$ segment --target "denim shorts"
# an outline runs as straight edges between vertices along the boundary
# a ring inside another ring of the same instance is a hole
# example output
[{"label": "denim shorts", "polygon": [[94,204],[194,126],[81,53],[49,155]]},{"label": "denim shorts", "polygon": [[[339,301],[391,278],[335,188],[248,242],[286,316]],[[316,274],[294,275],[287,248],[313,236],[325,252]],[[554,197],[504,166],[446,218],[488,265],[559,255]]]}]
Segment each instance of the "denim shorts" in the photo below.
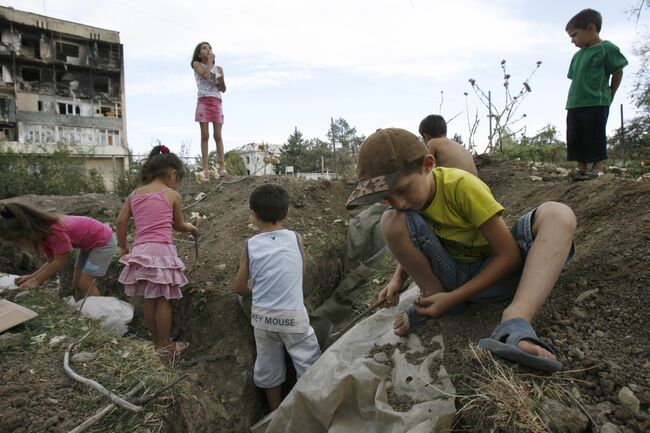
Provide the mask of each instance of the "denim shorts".
[{"label": "denim shorts", "polygon": [[75,268],[82,269],[83,272],[93,277],[103,277],[106,273],[113,257],[114,257],[117,250],[117,244],[115,234],[113,234],[106,244],[99,246],[88,252],[79,251],[75,264]]},{"label": "denim shorts", "polygon": [[[405,215],[410,241],[428,257],[434,274],[438,277],[445,291],[452,291],[461,286],[478,274],[486,267],[494,256],[490,256],[480,261],[472,262],[459,262],[450,256],[438,238],[422,215],[414,211],[406,211]],[[523,264],[533,243],[532,226],[536,209],[533,209],[519,218],[510,229],[522,255],[522,266],[508,276],[473,296],[469,301],[473,303],[494,303],[509,300],[514,296],[523,270]],[[570,252],[567,258],[567,262],[573,257],[576,247],[572,244]]]}]

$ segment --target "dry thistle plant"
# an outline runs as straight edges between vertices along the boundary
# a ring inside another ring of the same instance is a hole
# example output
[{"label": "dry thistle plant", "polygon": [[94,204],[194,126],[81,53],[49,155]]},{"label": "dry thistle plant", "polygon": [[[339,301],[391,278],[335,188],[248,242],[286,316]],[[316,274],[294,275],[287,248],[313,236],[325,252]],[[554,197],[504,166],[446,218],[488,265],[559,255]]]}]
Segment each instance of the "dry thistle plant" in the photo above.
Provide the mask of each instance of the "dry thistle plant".
[{"label": "dry thistle plant", "polygon": [[480,369],[471,377],[466,385],[470,392],[460,398],[461,408],[457,414],[456,431],[519,433],[567,432],[586,427],[590,419],[580,401],[577,391],[567,388],[575,381],[568,377],[561,375],[548,376],[520,373],[495,359],[490,352],[478,348],[470,343],[468,355]]}]

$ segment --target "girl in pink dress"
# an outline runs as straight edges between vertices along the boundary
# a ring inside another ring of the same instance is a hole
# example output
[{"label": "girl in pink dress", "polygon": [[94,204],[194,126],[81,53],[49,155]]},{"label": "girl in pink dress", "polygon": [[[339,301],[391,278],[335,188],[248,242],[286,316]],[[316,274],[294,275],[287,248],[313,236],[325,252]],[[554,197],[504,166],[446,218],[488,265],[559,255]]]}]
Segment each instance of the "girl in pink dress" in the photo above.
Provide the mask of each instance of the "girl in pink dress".
[{"label": "girl in pink dress", "polygon": [[[118,279],[124,285],[127,296],[143,296],[145,320],[151,334],[155,348],[161,351],[161,360],[171,360],[189,345],[182,342],[172,342],[170,338],[172,309],[170,300],[182,298],[181,288],[188,281],[183,272],[184,265],[177,255],[176,249],[172,242],[172,230],[190,233],[196,237],[198,230],[194,225],[184,222],[182,214],[181,197],[176,190],[185,172],[182,161],[165,146],[155,146],[142,166],[140,175],[143,186],[138,188],[127,198],[118,216],[117,227],[118,244],[121,250],[120,262],[125,265]],[[127,245],[127,227],[132,217],[135,225],[135,238],[130,252]]]}]

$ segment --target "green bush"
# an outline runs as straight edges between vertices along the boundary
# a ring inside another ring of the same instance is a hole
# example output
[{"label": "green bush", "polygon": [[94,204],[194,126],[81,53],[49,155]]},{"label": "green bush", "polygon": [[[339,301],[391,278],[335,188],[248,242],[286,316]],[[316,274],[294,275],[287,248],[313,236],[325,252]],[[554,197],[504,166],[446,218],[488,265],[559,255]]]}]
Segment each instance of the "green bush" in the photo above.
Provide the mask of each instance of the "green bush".
[{"label": "green bush", "polygon": [[93,169],[86,171],[83,158],[73,154],[70,146],[63,144],[58,144],[54,152],[46,154],[23,154],[14,152],[12,148],[4,143],[0,143],[0,199],[9,198],[28,194],[49,195],[70,195],[93,192],[100,193],[106,192],[104,181],[100,173]]}]

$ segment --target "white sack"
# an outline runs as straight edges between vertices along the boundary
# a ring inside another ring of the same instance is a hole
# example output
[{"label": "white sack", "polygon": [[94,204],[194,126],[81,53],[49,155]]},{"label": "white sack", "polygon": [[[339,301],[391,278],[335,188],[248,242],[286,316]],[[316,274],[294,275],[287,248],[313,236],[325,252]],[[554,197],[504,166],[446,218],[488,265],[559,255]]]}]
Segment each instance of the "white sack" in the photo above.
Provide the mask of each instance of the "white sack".
[{"label": "white sack", "polygon": [[[113,297],[101,296],[89,296],[83,306],[81,314],[100,320],[100,324],[103,329],[122,335],[127,331],[127,326],[131,321],[133,317],[133,306],[126,302]],[[78,309],[81,307],[83,300],[75,302],[73,297],[71,296],[65,299],[71,305]]]}]

